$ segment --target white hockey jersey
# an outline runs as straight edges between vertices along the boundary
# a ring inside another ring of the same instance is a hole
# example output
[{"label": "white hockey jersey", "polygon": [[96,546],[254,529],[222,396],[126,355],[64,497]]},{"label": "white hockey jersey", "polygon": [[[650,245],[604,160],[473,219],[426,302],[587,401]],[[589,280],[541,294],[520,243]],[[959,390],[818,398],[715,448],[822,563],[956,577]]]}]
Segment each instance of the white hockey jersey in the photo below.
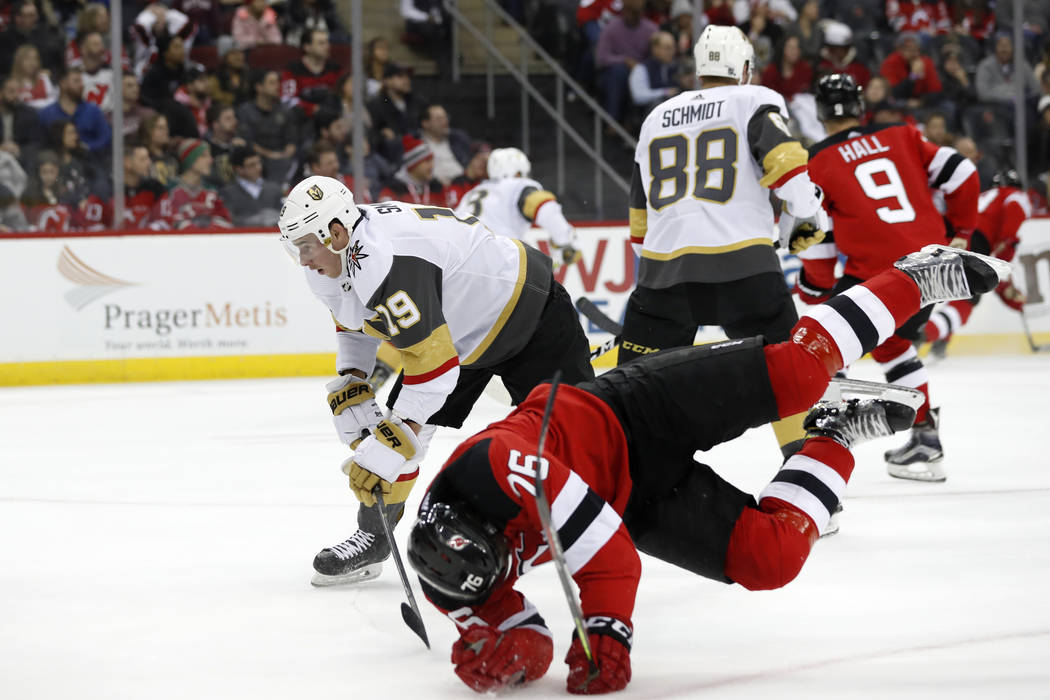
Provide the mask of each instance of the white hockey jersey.
[{"label": "white hockey jersey", "polygon": [[394,202],[360,206],[362,217],[351,232],[349,245],[341,252],[343,271],[338,279],[322,278],[308,271],[311,289],[328,307],[341,328],[340,363],[375,352],[376,338],[387,340],[401,351],[404,370],[403,386],[393,409],[421,424],[439,409],[456,384],[460,366],[490,367],[517,354],[533,336],[549,293],[552,277],[550,261],[538,251],[508,238],[495,235],[473,217],[456,217],[451,209]]},{"label": "white hockey jersey", "polygon": [[642,244],[639,285],[661,288],[684,282],[722,282],[781,269],[773,248],[774,215],[768,190],[783,187],[790,193],[799,187],[796,176],[805,176],[807,153],[787,129],[785,101],[779,94],[763,86],[736,85],[706,88],[677,95],[654,109],[644,122],[636,148],[630,207],[632,242]]},{"label": "white hockey jersey", "polygon": [[[487,228],[495,233],[520,240],[526,240],[526,235],[533,223],[544,226],[555,245],[563,246],[572,243],[572,229],[561,214],[560,207],[553,193],[546,191],[539,182],[528,178],[512,177],[495,180],[491,179],[485,180],[464,195],[456,210],[457,216],[477,216]],[[542,224],[538,218],[543,208],[557,209],[557,215],[544,219]]]}]

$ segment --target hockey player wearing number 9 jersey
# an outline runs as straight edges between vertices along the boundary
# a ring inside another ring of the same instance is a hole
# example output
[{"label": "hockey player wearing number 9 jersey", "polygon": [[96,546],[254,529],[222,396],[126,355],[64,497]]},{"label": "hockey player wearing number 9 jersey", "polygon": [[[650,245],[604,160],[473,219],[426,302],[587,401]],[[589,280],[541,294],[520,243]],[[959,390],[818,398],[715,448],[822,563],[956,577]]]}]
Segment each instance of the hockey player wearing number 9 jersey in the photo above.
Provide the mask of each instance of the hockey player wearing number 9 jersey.
[{"label": "hockey player wearing number 9 jersey", "polygon": [[693,455],[780,416],[803,412],[820,399],[835,372],[870,350],[924,305],[940,299],[965,298],[992,290],[1009,272],[1008,264],[942,246],[907,256],[890,269],[809,312],[794,326],[790,341],[766,346],[760,337],[664,351],[615,368],[593,380],[557,388],[542,456],[535,454],[551,385],[539,385],[510,416],[487,427],[457,447],[427,490],[409,538],[408,557],[429,600],[452,620],[460,633],[450,656],[458,676],[476,692],[490,692],[544,676],[553,657],[552,635],[539,611],[515,587],[518,578],[551,558],[535,498],[536,470],[545,470],[552,527],[557,531],[567,569],[578,585],[584,624],[598,673],[591,673],[579,640],[572,640],[566,659],[570,693],[594,694],[620,690],[630,681],[634,601],[641,573],[638,550],[697,574],[752,590],[775,589],[795,579],[843,494],[854,465],[851,446],[911,426],[915,407],[881,399],[819,402],[806,418],[808,438],[799,452],[788,459],[757,499],[720,478],[709,466],[695,462]]},{"label": "hockey player wearing number 9 jersey", "polygon": [[[787,110],[782,96],[765,87],[750,84],[754,48],[738,28],[711,25],[704,30],[695,47],[696,69],[703,88],[678,95],[657,106],[646,118],[639,137],[630,193],[630,238],[640,259],[637,286],[628,300],[618,361],[622,363],[657,350],[692,344],[698,325],[718,325],[730,339],[762,334],[772,342],[784,341],[798,317],[773,243],[774,215],[770,200],[770,189],[785,203],[780,222],[781,243],[796,253],[823,238],[825,225],[819,192],[807,175],[807,153],[786,127]],[[785,457],[799,447],[802,436],[800,415],[773,426]]]},{"label": "hockey player wearing number 9 jersey", "polygon": [[[928,142],[915,127],[903,124],[876,124],[861,128],[859,122],[864,106],[860,88],[848,74],[830,74],[819,79],[816,94],[818,114],[830,136],[810,148],[809,175],[824,190],[824,202],[833,228],[823,242],[800,254],[803,264],[797,287],[801,299],[815,304],[874,275],[905,253],[925,245],[952,242],[953,246],[966,247],[977,221],[978,179],[975,165],[953,149]],[[925,481],[943,481],[946,477],[940,464],[943,454],[938,432],[939,411],[930,408],[927,372],[913,345],[920,337],[932,310],[926,307],[871,353],[882,367],[887,381],[922,390],[927,397],[906,445],[885,453],[889,473],[894,477]],[[934,204],[931,189],[939,189],[944,195],[946,211],[943,217]],[[836,280],[835,268],[839,252],[846,256],[844,274]]]}]

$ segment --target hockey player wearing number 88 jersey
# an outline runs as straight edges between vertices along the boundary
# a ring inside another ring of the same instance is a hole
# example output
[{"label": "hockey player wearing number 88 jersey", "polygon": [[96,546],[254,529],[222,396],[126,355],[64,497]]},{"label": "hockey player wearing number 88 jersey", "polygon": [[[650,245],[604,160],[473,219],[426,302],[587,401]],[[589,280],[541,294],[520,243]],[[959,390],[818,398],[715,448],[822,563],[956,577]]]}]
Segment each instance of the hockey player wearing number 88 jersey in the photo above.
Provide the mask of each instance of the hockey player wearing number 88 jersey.
[{"label": "hockey player wearing number 88 jersey", "polygon": [[[787,109],[782,96],[765,87],[749,84],[753,68],[753,48],[744,34],[736,27],[706,26],[693,51],[702,89],[679,94],[656,107],[646,118],[639,137],[630,192],[630,238],[640,259],[637,287],[628,299],[618,360],[622,363],[657,350],[692,344],[698,325],[719,325],[730,339],[762,334],[771,341],[784,341],[798,317],[773,244],[774,215],[770,200],[770,189],[785,203],[780,222],[780,243],[795,253],[823,239],[826,222],[820,203],[820,193],[807,176],[807,152],[787,128]],[[787,417],[773,427],[785,457],[798,448],[802,437],[801,416]]]},{"label": "hockey player wearing number 88 jersey", "polygon": [[570,693],[595,694],[620,690],[630,682],[634,600],[641,573],[638,550],[702,576],[756,590],[780,588],[796,577],[842,496],[855,463],[849,449],[861,442],[910,427],[915,407],[881,399],[819,402],[806,418],[807,439],[756,498],[720,478],[709,466],[694,461],[694,455],[783,415],[807,411],[821,397],[835,372],[870,350],[922,306],[936,300],[965,298],[992,290],[1009,272],[1008,264],[942,246],[906,256],[891,269],[806,314],[793,329],[790,341],[766,346],[759,337],[665,351],[620,366],[591,381],[557,388],[541,459],[535,454],[551,387],[541,384],[505,419],[492,424],[457,447],[426,492],[409,538],[408,557],[429,600],[455,623],[460,636],[451,649],[456,674],[472,689],[486,693],[544,676],[553,656],[552,635],[539,611],[514,587],[519,577],[551,558],[535,498],[536,471],[544,469],[552,526],[557,532],[567,568],[578,586],[582,613],[597,672],[592,673],[579,640],[573,639],[566,657]]},{"label": "hockey player wearing number 88 jersey", "polygon": [[[356,451],[342,466],[361,505],[358,512],[359,532],[341,544],[324,550],[315,558],[315,586],[348,583],[377,576],[390,550],[382,531],[373,490],[380,487],[392,522],[399,518],[435,426],[460,427],[492,376],[500,377],[515,404],[559,369],[570,384],[594,377],[587,341],[568,293],[553,278],[550,260],[535,249],[491,233],[474,217],[456,217],[451,209],[392,201],[357,207],[347,186],[331,178],[313,175],[291,190],[279,219],[282,244],[304,269],[310,289],[327,307],[337,322],[337,377],[327,384],[327,398],[340,439]],[[392,414],[385,418],[365,380],[372,371],[380,339],[388,341],[401,352],[403,368],[387,400]]]},{"label": "hockey player wearing number 88 jersey", "polygon": [[[900,256],[923,245],[947,243],[966,248],[977,221],[978,181],[976,166],[953,149],[929,143],[916,128],[903,124],[876,124],[861,128],[859,122],[864,106],[860,89],[848,74],[832,74],[820,78],[816,92],[818,114],[830,136],[810,148],[809,174],[824,191],[824,201],[833,229],[822,243],[800,254],[803,265],[796,285],[801,299],[815,304],[876,274]],[[884,454],[890,476],[921,481],[943,481],[946,477],[940,462],[943,456],[938,430],[939,411],[930,408],[927,372],[912,343],[920,338],[932,308],[924,308],[871,353],[882,366],[887,381],[922,390],[927,397],[907,444]],[[943,218],[934,203],[930,188],[942,191],[946,208]],[[844,274],[836,280],[835,269],[839,252],[846,256]]]},{"label": "hockey player wearing number 88 jersey", "polygon": [[535,224],[545,230],[550,237],[552,256],[556,266],[575,262],[581,257],[575,246],[575,230],[563,215],[561,206],[554,195],[535,180],[529,178],[531,163],[526,155],[518,148],[499,148],[490,152],[487,163],[487,178],[464,195],[456,210],[457,216],[476,216],[494,233],[522,240],[531,226]]}]

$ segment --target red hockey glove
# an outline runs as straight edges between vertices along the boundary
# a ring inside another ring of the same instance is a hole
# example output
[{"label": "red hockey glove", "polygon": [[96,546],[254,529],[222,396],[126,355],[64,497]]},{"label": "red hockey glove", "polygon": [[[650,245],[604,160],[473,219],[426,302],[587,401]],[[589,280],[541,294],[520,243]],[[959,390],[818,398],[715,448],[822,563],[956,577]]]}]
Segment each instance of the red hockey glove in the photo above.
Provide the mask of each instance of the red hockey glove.
[{"label": "red hockey glove", "polygon": [[1026,299],[1024,293],[1014,286],[1012,281],[1001,282],[997,287],[996,291],[1003,303],[1015,311],[1021,311],[1025,303]]},{"label": "red hockey glove", "polygon": [[809,305],[813,305],[820,304],[828,300],[832,294],[832,289],[817,286],[812,284],[807,280],[804,268],[800,268],[794,291],[796,292],[800,300]]},{"label": "red hockey glove", "polygon": [[513,628],[501,633],[493,627],[476,626],[468,629],[452,647],[451,661],[455,664],[455,672],[466,685],[478,692],[495,691],[508,686],[516,686],[538,679],[545,674],[553,658],[553,644],[550,637],[530,628]]},{"label": "red hockey glove", "polygon": [[630,653],[632,630],[628,624],[610,617],[594,616],[585,621],[590,646],[597,668],[597,674],[593,675],[578,636],[574,634],[572,643],[565,660],[570,667],[566,689],[573,694],[600,694],[623,690],[631,679]]}]

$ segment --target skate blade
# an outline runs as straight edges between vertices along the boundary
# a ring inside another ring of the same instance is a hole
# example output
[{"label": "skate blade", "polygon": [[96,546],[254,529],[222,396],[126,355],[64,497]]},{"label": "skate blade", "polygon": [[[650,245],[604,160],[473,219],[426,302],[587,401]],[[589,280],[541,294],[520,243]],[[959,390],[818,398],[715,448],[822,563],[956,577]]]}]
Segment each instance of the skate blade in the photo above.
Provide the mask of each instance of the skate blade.
[{"label": "skate blade", "polygon": [[382,573],[382,563],[375,563],[349,573],[341,575],[327,575],[315,572],[310,584],[315,587],[327,587],[360,583],[377,578]]},{"label": "skate blade", "polygon": [[946,475],[940,462],[919,462],[906,465],[902,465],[887,463],[887,471],[890,476],[901,479],[928,482],[942,482],[946,481]]},{"label": "skate blade", "polygon": [[925,402],[925,395],[919,390],[898,385],[879,382],[841,378],[833,378],[821,400],[839,401],[843,399],[844,395],[858,396],[881,399],[887,401],[904,405],[916,410]]},{"label": "skate blade", "polygon": [[[1012,267],[1011,263],[986,255],[975,253],[972,251],[964,251],[971,256],[975,256],[993,268],[1001,282],[1009,279],[1012,272]],[[922,247],[921,252],[931,253],[936,250],[940,250],[957,253],[961,251],[949,246],[938,244],[933,244]]]}]

